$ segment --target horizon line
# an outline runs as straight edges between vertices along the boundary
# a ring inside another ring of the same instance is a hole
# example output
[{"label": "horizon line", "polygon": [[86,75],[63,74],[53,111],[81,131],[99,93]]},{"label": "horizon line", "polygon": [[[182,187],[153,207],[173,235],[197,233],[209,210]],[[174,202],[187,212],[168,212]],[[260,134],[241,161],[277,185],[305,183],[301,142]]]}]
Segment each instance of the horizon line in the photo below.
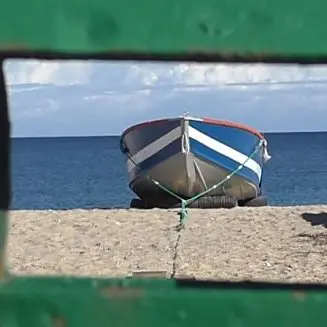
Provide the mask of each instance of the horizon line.
[{"label": "horizon line", "polygon": [[[120,134],[114,134],[110,135],[58,135],[52,136],[54,135],[44,136],[43,135],[37,136],[10,136],[11,139],[36,139],[63,138],[94,138],[115,137],[119,137],[122,135]],[[314,130],[310,131],[265,131],[260,133],[267,134],[285,134],[316,133],[326,133],[327,131],[327,130]]]}]

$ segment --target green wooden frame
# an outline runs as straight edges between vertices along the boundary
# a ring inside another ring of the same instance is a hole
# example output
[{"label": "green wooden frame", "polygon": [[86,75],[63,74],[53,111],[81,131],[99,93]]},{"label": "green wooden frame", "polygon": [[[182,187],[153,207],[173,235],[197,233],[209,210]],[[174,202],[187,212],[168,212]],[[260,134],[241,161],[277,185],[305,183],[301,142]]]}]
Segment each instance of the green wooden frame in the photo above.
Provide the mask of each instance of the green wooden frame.
[{"label": "green wooden frame", "polygon": [[[80,59],[118,59],[249,62],[327,63],[326,18],[327,1],[321,0],[273,0],[170,0],[162,1],[92,0],[35,0],[25,1],[3,0],[0,4],[0,58]],[[7,177],[9,173],[9,124],[5,96],[1,95],[0,103],[0,158],[0,325],[13,327],[20,326],[42,327],[91,326],[139,327],[166,326],[196,327],[202,324],[206,326],[262,326],[297,327],[326,324],[327,286],[315,285],[288,285],[261,283],[220,283],[180,280],[148,279],[107,279],[64,277],[16,277],[6,273],[5,251],[10,188]]]},{"label": "green wooden frame", "polygon": [[44,58],[84,58],[129,59],[219,61],[312,62],[326,62],[327,50],[326,34],[327,30],[325,13],[327,8],[327,3],[322,0],[313,0],[309,2],[302,0],[232,0],[168,0],[159,2],[151,0],[132,1],[128,0],[95,0],[91,2],[87,0],[30,0],[26,2],[3,0],[0,4],[0,47],[5,55],[23,57],[30,56]]}]

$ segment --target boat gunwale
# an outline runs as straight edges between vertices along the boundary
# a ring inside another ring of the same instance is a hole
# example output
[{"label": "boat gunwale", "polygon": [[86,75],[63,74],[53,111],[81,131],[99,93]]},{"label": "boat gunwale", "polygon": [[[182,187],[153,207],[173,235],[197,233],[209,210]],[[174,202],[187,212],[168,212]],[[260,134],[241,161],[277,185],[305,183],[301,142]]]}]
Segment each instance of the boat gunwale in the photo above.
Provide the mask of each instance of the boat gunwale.
[{"label": "boat gunwale", "polygon": [[121,139],[123,139],[125,136],[126,135],[133,130],[139,128],[149,125],[154,125],[166,122],[174,121],[182,118],[164,118],[162,119],[157,119],[148,121],[144,121],[140,123],[135,124],[129,127],[125,130],[123,132],[121,135]]},{"label": "boat gunwale", "polygon": [[224,126],[228,127],[235,128],[249,132],[252,134],[253,134],[261,139],[264,139],[264,135],[256,129],[247,125],[240,123],[230,121],[226,120],[219,120],[211,118],[207,118],[203,117],[202,120],[202,122],[220,126]]},{"label": "boat gunwale", "polygon": [[248,132],[256,136],[260,139],[264,139],[264,135],[256,129],[251,127],[244,124],[234,122],[226,120],[220,120],[211,118],[201,117],[203,118],[191,117],[186,116],[184,117],[168,118],[152,120],[139,123],[131,126],[126,129],[121,135],[121,140],[130,132],[135,129],[151,125],[154,125],[166,122],[169,122],[184,119],[184,120],[195,121],[201,122],[214,125],[235,128]]}]

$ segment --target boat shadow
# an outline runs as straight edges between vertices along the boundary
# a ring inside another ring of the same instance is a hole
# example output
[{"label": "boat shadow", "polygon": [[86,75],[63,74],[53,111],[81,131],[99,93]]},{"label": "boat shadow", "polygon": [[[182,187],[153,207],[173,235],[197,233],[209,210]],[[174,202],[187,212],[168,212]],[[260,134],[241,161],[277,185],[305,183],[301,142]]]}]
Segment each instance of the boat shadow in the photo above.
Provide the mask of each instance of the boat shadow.
[{"label": "boat shadow", "polygon": [[302,218],[308,222],[313,226],[322,226],[326,228],[327,228],[327,214],[326,212],[322,212],[320,213],[305,213],[301,214]]}]

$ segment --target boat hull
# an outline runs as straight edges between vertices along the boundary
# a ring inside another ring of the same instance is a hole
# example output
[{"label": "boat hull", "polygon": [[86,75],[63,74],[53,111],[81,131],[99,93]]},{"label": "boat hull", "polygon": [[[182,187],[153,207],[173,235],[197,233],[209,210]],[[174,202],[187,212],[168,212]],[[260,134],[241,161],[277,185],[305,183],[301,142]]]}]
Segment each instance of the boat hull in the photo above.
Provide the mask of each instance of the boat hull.
[{"label": "boat hull", "polygon": [[260,188],[262,177],[263,155],[263,148],[261,148],[253,155],[257,145],[262,137],[260,133],[245,128],[241,128],[233,123],[212,121],[210,120],[181,117],[181,118],[161,120],[137,125],[124,132],[121,139],[122,149],[126,156],[131,189],[142,199],[162,199],[169,196],[166,191],[156,185],[153,180],[157,181],[163,186],[179,196],[186,199],[194,196],[206,190],[223,180],[241,166],[242,168],[219,187],[211,191],[208,195],[230,195],[235,196],[237,200],[245,200],[255,197],[261,192]]}]

